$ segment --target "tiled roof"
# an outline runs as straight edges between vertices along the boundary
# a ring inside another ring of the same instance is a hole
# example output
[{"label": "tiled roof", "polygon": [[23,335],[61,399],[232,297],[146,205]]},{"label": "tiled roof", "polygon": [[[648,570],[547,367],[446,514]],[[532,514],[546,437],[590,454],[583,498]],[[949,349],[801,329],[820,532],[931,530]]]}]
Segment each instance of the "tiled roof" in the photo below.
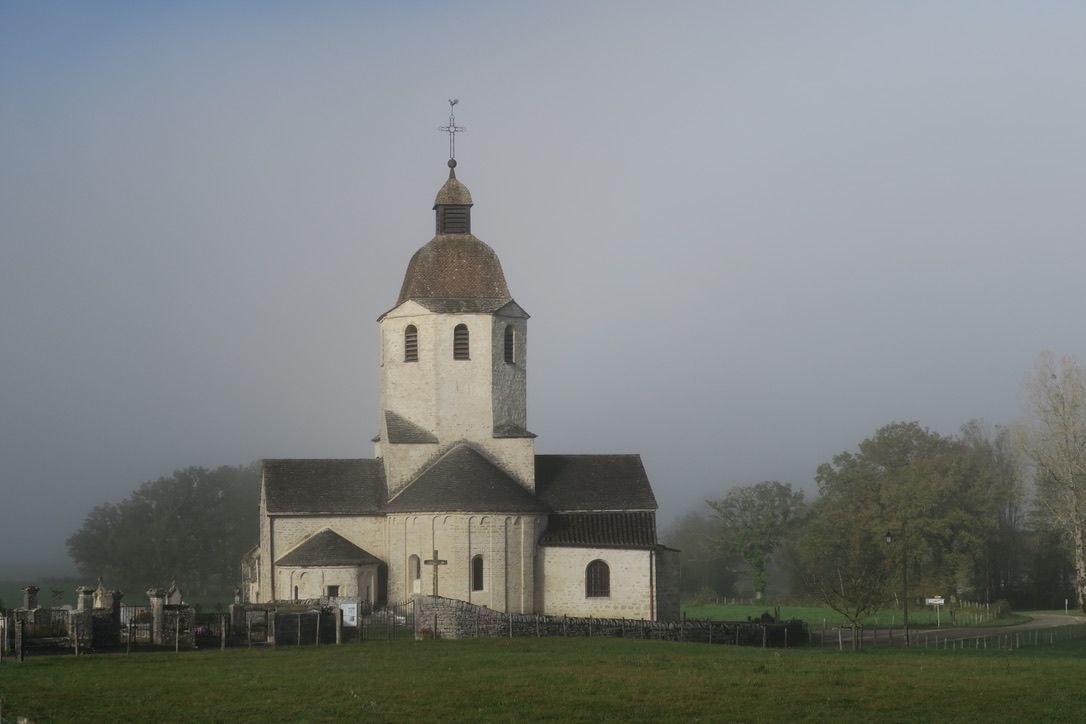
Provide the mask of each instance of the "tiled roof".
[{"label": "tiled roof", "polygon": [[535,460],[536,492],[538,498],[554,511],[562,512],[581,511],[605,511],[656,510],[658,506],[639,455],[537,455]]},{"label": "tiled roof", "polygon": [[397,304],[412,299],[475,299],[502,300],[502,305],[511,299],[499,259],[493,249],[471,234],[440,234],[416,252],[409,262]]},{"label": "tiled roof", "polygon": [[540,545],[558,547],[653,548],[656,544],[656,533],[655,514],[650,512],[631,512],[627,513],[590,513],[556,514],[550,516],[547,529],[540,541]]},{"label": "tiled roof", "polygon": [[462,444],[451,449],[425,470],[384,507],[389,512],[547,512],[546,507],[521,485],[473,448]]},{"label": "tiled roof", "polygon": [[275,564],[282,566],[348,566],[381,564],[380,560],[371,554],[330,529],[326,529],[311,536],[279,559]]},{"label": "tiled roof", "polygon": [[495,426],[493,429],[493,437],[498,438],[535,438],[537,435],[516,424],[508,423],[504,423]]},{"label": "tiled roof", "polygon": [[374,459],[267,459],[262,461],[265,485],[267,512],[271,514],[299,513],[364,514],[381,514],[387,495],[382,462]]},{"label": "tiled roof", "polygon": [[385,414],[388,433],[388,442],[393,444],[412,443],[434,444],[438,442],[437,437],[427,430],[392,411],[386,411]]}]

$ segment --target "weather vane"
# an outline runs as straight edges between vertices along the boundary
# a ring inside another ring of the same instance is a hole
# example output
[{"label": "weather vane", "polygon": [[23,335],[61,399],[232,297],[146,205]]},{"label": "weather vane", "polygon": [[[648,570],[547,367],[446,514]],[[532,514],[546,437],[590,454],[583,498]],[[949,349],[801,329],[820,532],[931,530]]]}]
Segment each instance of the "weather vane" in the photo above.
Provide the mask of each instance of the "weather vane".
[{"label": "weather vane", "polygon": [[459,101],[455,98],[449,99],[450,113],[448,125],[439,127],[440,131],[448,133],[450,146],[449,149],[450,160],[455,160],[455,137],[456,133],[461,133],[467,130],[465,127],[457,126],[455,120],[454,107]]}]

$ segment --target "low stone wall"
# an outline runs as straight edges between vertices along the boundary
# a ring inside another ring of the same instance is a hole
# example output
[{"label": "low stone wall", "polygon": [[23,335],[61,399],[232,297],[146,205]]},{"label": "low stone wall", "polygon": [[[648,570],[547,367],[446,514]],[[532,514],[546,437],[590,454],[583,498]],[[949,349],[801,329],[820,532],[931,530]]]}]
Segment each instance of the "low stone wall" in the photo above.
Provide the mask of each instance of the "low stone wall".
[{"label": "low stone wall", "polygon": [[507,614],[459,600],[417,594],[414,598],[416,635],[420,638],[535,637],[583,637],[602,636],[754,646],[781,647],[804,645],[810,641],[807,626],[803,621],[772,623],[703,621],[658,621],[534,615],[530,614]]}]

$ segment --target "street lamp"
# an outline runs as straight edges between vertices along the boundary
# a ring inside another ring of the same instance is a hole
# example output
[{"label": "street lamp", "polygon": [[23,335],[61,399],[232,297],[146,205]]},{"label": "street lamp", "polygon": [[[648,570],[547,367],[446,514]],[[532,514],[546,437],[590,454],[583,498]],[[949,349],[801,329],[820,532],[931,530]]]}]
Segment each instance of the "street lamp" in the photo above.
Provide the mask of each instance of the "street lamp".
[{"label": "street lamp", "polygon": [[[904,524],[902,524],[901,542],[902,546],[902,566],[903,594],[902,598],[903,612],[904,631],[906,647],[911,647],[908,620],[908,602],[909,598],[908,591],[907,564],[907,539]],[[887,544],[892,544],[894,539],[891,531],[888,529],[885,535],[885,540]]]}]

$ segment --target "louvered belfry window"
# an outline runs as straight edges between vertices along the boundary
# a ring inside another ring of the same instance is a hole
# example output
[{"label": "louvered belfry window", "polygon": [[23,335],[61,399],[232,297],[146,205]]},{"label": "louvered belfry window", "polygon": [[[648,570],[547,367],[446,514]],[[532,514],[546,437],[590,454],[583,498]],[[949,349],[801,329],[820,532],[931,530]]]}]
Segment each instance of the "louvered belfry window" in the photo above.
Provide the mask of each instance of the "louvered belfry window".
[{"label": "louvered belfry window", "polygon": [[453,352],[453,358],[456,360],[466,360],[470,359],[469,334],[468,327],[464,324],[458,324],[454,329]]},{"label": "louvered belfry window", "polygon": [[586,568],[586,597],[609,597],[610,593],[609,578],[609,567],[603,560],[593,560]]},{"label": "louvered belfry window", "polygon": [[408,325],[405,330],[404,335],[404,362],[418,362],[418,332],[415,325]]},{"label": "louvered belfry window", "polygon": [[470,218],[468,206],[450,205],[449,206],[440,206],[439,211],[437,232],[440,234],[466,234],[470,233]]},{"label": "louvered belfry window", "polygon": [[512,325],[506,325],[504,332],[504,361],[509,364],[515,363],[515,330]]}]

